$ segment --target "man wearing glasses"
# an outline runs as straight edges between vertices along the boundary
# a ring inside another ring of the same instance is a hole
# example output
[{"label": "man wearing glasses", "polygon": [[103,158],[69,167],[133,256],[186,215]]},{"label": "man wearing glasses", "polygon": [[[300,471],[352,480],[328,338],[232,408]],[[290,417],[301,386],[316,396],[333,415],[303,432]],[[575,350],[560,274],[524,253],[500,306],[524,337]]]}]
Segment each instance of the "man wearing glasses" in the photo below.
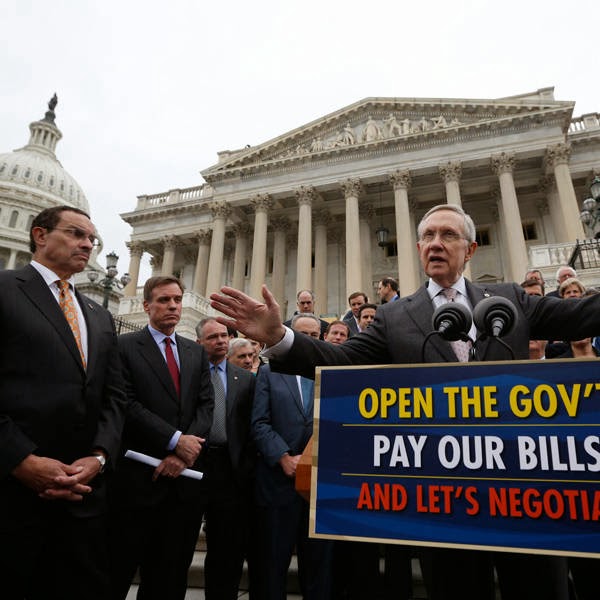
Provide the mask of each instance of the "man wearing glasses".
[{"label": "man wearing glasses", "polygon": [[[267,288],[263,288],[263,304],[232,288],[222,288],[222,294],[211,295],[212,307],[228,316],[219,320],[266,344],[271,369],[313,378],[316,365],[403,364],[453,362],[461,360],[508,360],[512,358],[509,349],[489,338],[478,345],[476,357],[436,335],[422,348],[425,338],[432,329],[432,315],[437,307],[449,301],[459,302],[471,310],[486,297],[501,296],[510,300],[516,308],[517,324],[503,339],[513,350],[515,359],[529,359],[529,339],[576,339],[600,334],[600,295],[569,302],[553,298],[528,295],[518,284],[476,285],[465,279],[462,272],[477,248],[474,222],[459,206],[439,204],[428,211],[419,224],[417,245],[422,266],[429,279],[416,293],[380,307],[373,323],[362,333],[337,346],[312,340],[307,336],[297,335],[282,325],[278,304]],[[426,552],[425,573],[429,600],[489,600],[494,597],[493,566],[496,570],[503,600],[526,598],[530,600],[566,600],[568,596],[566,562],[564,558],[539,555],[515,555],[508,553],[437,549]],[[473,327],[469,333],[473,340],[478,332]]]},{"label": "man wearing glasses", "polygon": [[30,230],[31,264],[20,270],[0,272],[0,318],[3,324],[3,342],[0,346],[0,576],[3,598],[53,599],[108,598],[108,562],[105,539],[105,486],[101,474],[118,450],[125,409],[125,398],[121,390],[120,369],[114,325],[110,314],[99,305],[75,291],[73,275],[85,269],[96,241],[95,229],[87,214],[73,207],[61,206],[46,209],[34,218]]}]

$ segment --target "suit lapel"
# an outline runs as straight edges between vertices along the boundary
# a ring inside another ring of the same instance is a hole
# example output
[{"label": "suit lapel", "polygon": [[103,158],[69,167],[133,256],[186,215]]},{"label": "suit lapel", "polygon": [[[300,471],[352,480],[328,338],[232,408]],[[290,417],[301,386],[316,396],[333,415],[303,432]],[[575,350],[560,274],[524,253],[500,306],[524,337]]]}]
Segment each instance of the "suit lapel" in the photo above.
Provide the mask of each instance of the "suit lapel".
[{"label": "suit lapel", "polygon": [[70,353],[83,372],[85,372],[83,366],[74,336],[57,301],[41,276],[35,269],[29,265],[17,276],[23,282],[20,286],[22,291],[32,302],[35,306],[53,326],[67,347]]},{"label": "suit lapel", "polygon": [[140,348],[140,355],[147,361],[151,368],[151,372],[153,372],[174,401],[179,404],[179,400],[165,360],[161,352],[149,331],[147,327],[142,331],[138,341]]},{"label": "suit lapel", "polygon": [[282,379],[285,385],[287,386],[296,406],[303,416],[305,412],[301,396],[299,391],[297,377],[294,375],[281,375]]}]

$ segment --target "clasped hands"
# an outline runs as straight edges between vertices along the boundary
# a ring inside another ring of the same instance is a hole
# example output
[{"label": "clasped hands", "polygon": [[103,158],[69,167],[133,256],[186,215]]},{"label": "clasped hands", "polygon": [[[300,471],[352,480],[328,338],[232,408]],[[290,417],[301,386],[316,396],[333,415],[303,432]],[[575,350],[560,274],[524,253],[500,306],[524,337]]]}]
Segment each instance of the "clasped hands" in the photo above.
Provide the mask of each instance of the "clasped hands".
[{"label": "clasped hands", "polygon": [[182,434],[173,450],[174,454],[170,454],[164,458],[154,471],[152,478],[154,482],[161,476],[173,478],[178,477],[185,468],[192,467],[201,452],[205,439],[194,435]]},{"label": "clasped hands", "polygon": [[82,500],[85,495],[90,493],[93,489],[87,484],[100,472],[101,466],[98,460],[93,456],[89,456],[78,459],[69,465],[48,457],[42,457],[30,454],[12,470],[12,475],[25,485],[37,493],[39,497],[48,500],[64,500],[77,502]]}]

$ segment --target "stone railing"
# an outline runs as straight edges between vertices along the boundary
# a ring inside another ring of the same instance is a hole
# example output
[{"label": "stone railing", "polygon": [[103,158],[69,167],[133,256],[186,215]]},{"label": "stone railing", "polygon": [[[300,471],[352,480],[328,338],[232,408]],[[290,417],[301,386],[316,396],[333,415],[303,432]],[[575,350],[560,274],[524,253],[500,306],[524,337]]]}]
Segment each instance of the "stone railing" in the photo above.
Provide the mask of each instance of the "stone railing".
[{"label": "stone railing", "polygon": [[600,129],[600,113],[590,113],[572,119],[569,128],[569,133],[575,133],[590,130],[595,130]]},{"label": "stone railing", "polygon": [[144,195],[138,196],[137,210],[149,208],[155,208],[163,205],[198,200],[206,200],[212,197],[212,187],[206,183],[201,185],[182,189],[175,189],[162,193],[150,195]]},{"label": "stone railing", "polygon": [[529,256],[529,268],[544,270],[544,268],[557,269],[559,266],[568,264],[574,250],[576,244],[573,242],[561,243],[541,245],[530,245],[528,250]]}]

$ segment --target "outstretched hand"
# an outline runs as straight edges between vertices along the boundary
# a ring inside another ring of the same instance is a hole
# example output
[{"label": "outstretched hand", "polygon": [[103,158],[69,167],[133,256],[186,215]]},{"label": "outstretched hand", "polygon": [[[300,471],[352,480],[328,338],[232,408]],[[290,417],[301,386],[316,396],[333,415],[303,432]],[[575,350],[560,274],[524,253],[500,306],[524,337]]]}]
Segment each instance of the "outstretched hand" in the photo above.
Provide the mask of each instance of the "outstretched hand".
[{"label": "outstretched hand", "polygon": [[268,346],[272,346],[281,341],[285,333],[285,329],[282,323],[280,308],[273,295],[264,284],[261,289],[264,302],[260,302],[234,288],[228,287],[223,287],[220,294],[211,294],[211,307],[230,318],[217,317],[217,321],[228,327],[231,327],[239,331],[247,337],[263,343]]}]

